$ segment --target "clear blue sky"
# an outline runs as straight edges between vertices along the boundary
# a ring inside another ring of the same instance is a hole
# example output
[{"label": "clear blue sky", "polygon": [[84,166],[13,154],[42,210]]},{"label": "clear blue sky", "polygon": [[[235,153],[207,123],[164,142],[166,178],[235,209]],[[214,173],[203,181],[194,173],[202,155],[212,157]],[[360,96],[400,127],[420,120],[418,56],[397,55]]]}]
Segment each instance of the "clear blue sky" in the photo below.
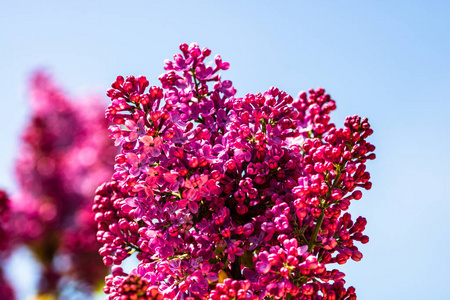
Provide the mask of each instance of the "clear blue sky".
[{"label": "clear blue sky", "polygon": [[38,67],[47,67],[71,95],[102,94],[117,75],[146,75],[152,84],[158,84],[157,77],[163,70],[163,60],[172,56],[181,42],[198,42],[231,63],[231,69],[224,73],[224,77],[232,80],[240,95],[265,90],[273,85],[295,95],[301,90],[322,86],[337,100],[338,111],[332,113],[333,121],[342,126],[345,116],[356,114],[368,117],[375,131],[371,140],[377,147],[377,160],[368,165],[373,179],[373,189],[351,207],[351,213],[368,217],[367,232],[371,239],[369,244],[360,246],[365,258],[360,262],[349,262],[345,269],[348,284],[356,287],[359,299],[447,299],[450,263],[448,254],[450,226],[447,220],[450,203],[446,188],[449,180],[450,72],[450,1],[335,1],[138,1],[3,1],[0,5],[0,85],[3,122],[1,128],[0,185],[13,193],[15,186],[11,168],[18,149],[18,137],[29,115],[26,87],[30,72]]}]

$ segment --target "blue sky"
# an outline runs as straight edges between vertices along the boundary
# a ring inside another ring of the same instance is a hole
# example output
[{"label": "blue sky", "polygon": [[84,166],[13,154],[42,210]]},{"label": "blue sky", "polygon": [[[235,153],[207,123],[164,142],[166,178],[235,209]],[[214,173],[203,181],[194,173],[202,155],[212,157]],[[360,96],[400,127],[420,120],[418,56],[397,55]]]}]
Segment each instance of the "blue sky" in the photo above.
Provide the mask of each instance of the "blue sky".
[{"label": "blue sky", "polygon": [[[206,46],[231,64],[231,69],[223,73],[223,77],[232,80],[240,95],[267,90],[272,85],[295,95],[300,91],[320,86],[325,88],[337,102],[338,109],[331,114],[334,122],[342,126],[345,116],[357,114],[368,117],[375,131],[371,140],[377,147],[377,159],[368,165],[374,187],[349,209],[352,214],[365,216],[368,220],[367,232],[372,240],[360,248],[365,258],[360,262],[349,262],[345,267],[348,284],[356,287],[359,299],[442,299],[446,298],[450,264],[448,253],[450,227],[447,214],[450,208],[446,187],[448,183],[450,107],[450,2],[442,1],[222,1],[59,1],[3,1],[0,5],[0,33],[1,107],[4,122],[0,129],[0,141],[2,148],[0,159],[0,186],[14,193],[15,185],[12,170],[19,143],[18,138],[29,114],[26,86],[31,70],[46,67],[72,96],[102,95],[117,75],[146,75],[152,84],[158,84],[157,77],[163,70],[163,60],[177,53],[179,43],[198,42],[201,47]],[[30,282],[24,282],[22,296],[29,290]]]}]

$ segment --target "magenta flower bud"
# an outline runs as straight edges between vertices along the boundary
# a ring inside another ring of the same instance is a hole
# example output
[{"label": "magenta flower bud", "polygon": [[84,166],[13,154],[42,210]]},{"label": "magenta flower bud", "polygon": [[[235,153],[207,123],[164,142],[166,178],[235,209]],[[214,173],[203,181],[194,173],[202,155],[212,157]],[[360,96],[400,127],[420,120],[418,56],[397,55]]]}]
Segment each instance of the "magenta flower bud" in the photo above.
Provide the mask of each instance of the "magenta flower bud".
[{"label": "magenta flower bud", "polygon": [[287,261],[289,265],[294,267],[298,265],[299,263],[299,261],[297,257],[290,255],[287,257]]},{"label": "magenta flower bud", "polygon": [[336,295],[334,291],[332,290],[331,290],[327,292],[327,300],[336,300]]},{"label": "magenta flower bud", "polygon": [[317,183],[313,183],[312,185],[311,183],[310,190],[314,193],[319,193],[320,189],[320,185]]},{"label": "magenta flower bud", "polygon": [[345,241],[350,239],[350,234],[346,231],[341,231],[339,235],[342,240]]},{"label": "magenta flower bud", "polygon": [[144,252],[150,252],[150,249],[148,243],[149,242],[143,241],[139,243],[139,247],[141,251],[142,250]]},{"label": "magenta flower bud", "polygon": [[112,266],[111,271],[113,276],[127,276],[127,275],[120,266]]},{"label": "magenta flower bud", "polygon": [[260,185],[264,184],[265,180],[265,177],[260,175],[257,175],[254,180],[255,183],[259,185]]},{"label": "magenta flower bud", "polygon": [[275,231],[275,224],[272,222],[265,222],[261,224],[261,229],[269,234],[274,233]]},{"label": "magenta flower bud", "polygon": [[346,150],[343,154],[343,159],[348,160],[350,160],[352,155],[351,156],[351,152],[347,151]]},{"label": "magenta flower bud", "polygon": [[104,256],[102,260],[103,260],[103,262],[107,267],[108,265],[108,267],[113,265],[113,260],[111,256]]},{"label": "magenta flower bud", "polygon": [[338,200],[342,199],[342,191],[339,189],[333,189],[331,195],[332,199],[334,200]]},{"label": "magenta flower bud", "polygon": [[336,256],[336,262],[339,264],[345,264],[347,262],[348,258],[348,256],[344,254],[340,253]]},{"label": "magenta flower bud", "polygon": [[121,154],[117,155],[115,158],[115,162],[118,164],[122,164],[126,162],[126,160],[125,155]]},{"label": "magenta flower bud", "polygon": [[173,225],[169,227],[168,232],[170,236],[175,237],[178,235],[178,230],[176,226]]},{"label": "magenta flower bud", "polygon": [[212,241],[216,243],[220,241],[221,240],[221,236],[219,234],[215,233],[214,232],[211,236]]},{"label": "magenta flower bud", "polygon": [[352,197],[356,200],[357,200],[361,199],[362,195],[362,192],[360,190],[356,190],[358,191],[354,191],[352,194]]},{"label": "magenta flower bud", "polygon": [[301,199],[296,199],[293,204],[294,204],[294,207],[298,209],[302,209],[306,207],[306,203]]},{"label": "magenta flower bud", "polygon": [[217,181],[218,180],[222,177],[220,172],[217,170],[213,170],[210,175],[211,175],[211,178]]},{"label": "magenta flower bud", "polygon": [[317,274],[321,274],[325,272],[326,270],[326,268],[324,264],[322,263],[318,263],[317,267],[318,268],[314,269],[314,273]]},{"label": "magenta flower bud", "polygon": [[316,115],[320,113],[320,106],[317,104],[311,104],[308,109],[311,115]]},{"label": "magenta flower bud", "polygon": [[376,154],[372,153],[368,155],[364,158],[370,160],[374,160],[376,158]]},{"label": "magenta flower bud", "polygon": [[347,189],[352,190],[353,187],[355,183],[353,180],[354,179],[348,178],[350,179],[346,179],[344,182],[345,189],[346,187]]},{"label": "magenta flower bud", "polygon": [[274,266],[281,263],[280,260],[279,256],[277,254],[273,253],[271,254],[269,254],[267,259],[268,259],[269,264],[273,266]]},{"label": "magenta flower bud", "polygon": [[274,159],[270,159],[268,163],[270,169],[272,170],[277,168],[278,166],[277,160],[276,162]]},{"label": "magenta flower bud", "polygon": [[232,191],[234,187],[235,182],[233,181],[232,181],[227,184],[225,186],[223,190],[224,193],[226,194],[230,194]]},{"label": "magenta flower bud", "polygon": [[214,58],[214,61],[219,68],[220,68],[220,67],[222,64],[222,57],[219,57],[221,56],[217,54]]},{"label": "magenta flower bud", "polygon": [[337,241],[333,238],[327,238],[323,240],[324,248],[326,250],[330,250],[334,249],[337,245]]},{"label": "magenta flower bud", "polygon": [[239,190],[234,193],[234,197],[238,202],[242,202],[245,200],[246,196],[245,193],[241,190]]},{"label": "magenta flower bud", "polygon": [[100,222],[100,221],[104,220],[104,214],[100,212],[99,212],[95,214],[95,220],[96,222]]},{"label": "magenta flower bud", "polygon": [[231,288],[231,285],[233,281],[234,280],[230,278],[226,278],[224,281],[225,288],[224,291],[225,291]]},{"label": "magenta flower bud", "polygon": [[316,218],[320,216],[322,209],[318,207],[313,207],[311,210],[311,215]]},{"label": "magenta flower bud", "polygon": [[369,237],[365,235],[363,235],[360,240],[362,244],[365,244],[369,242]]},{"label": "magenta flower bud", "polygon": [[201,54],[201,52],[198,45],[199,44],[193,43],[191,45],[190,43],[188,50],[190,55],[195,58],[199,57]]},{"label": "magenta flower bud", "polygon": [[323,164],[319,162],[317,163],[315,163],[314,166],[314,171],[316,171],[317,173],[321,173],[326,170],[325,169],[325,168]]},{"label": "magenta flower bud", "polygon": [[276,176],[279,181],[280,179],[280,181],[286,177],[286,175],[284,171],[285,170],[279,170],[281,171],[277,172]]},{"label": "magenta flower bud", "polygon": [[245,299],[247,295],[247,290],[240,289],[241,290],[238,290],[237,294],[237,298],[235,299],[241,300]]},{"label": "magenta flower bud", "polygon": [[104,257],[109,255],[111,252],[108,248],[102,247],[99,250],[99,254]]},{"label": "magenta flower bud", "polygon": [[238,214],[242,215],[247,213],[248,211],[248,207],[244,204],[239,204],[238,206],[237,204],[236,210]]},{"label": "magenta flower bud", "polygon": [[123,117],[119,116],[116,117],[112,119],[114,120],[112,120],[114,124],[121,125],[123,125],[125,123],[125,119]]},{"label": "magenta flower bud", "polygon": [[129,230],[134,233],[137,233],[139,229],[139,225],[135,222],[134,221],[130,221],[128,224],[129,226]]},{"label": "magenta flower bud", "polygon": [[179,49],[184,53],[182,54],[187,54],[187,52],[189,47],[186,43],[182,43],[179,45]]},{"label": "magenta flower bud", "polygon": [[247,196],[251,199],[255,199],[258,195],[258,190],[254,188],[252,188],[247,192]]},{"label": "magenta flower bud", "polygon": [[237,168],[236,162],[232,159],[228,160],[225,164],[225,167],[229,170],[233,171],[234,170]]},{"label": "magenta flower bud", "polygon": [[290,272],[288,268],[284,267],[283,266],[280,270],[280,274],[283,278],[284,277],[288,278],[290,274]]},{"label": "magenta flower bud", "polygon": [[308,204],[310,204],[312,206],[316,206],[320,205],[320,199],[317,197],[313,197],[309,199]]},{"label": "magenta flower bud", "polygon": [[253,233],[254,229],[254,225],[252,223],[248,223],[243,226],[244,231],[243,234],[248,236],[249,235],[252,233]]},{"label": "magenta flower bud", "polygon": [[334,170],[334,166],[332,162],[327,161],[324,163],[324,167],[325,171],[330,171]]},{"label": "magenta flower bud", "polygon": [[181,167],[178,173],[180,176],[184,176],[187,175],[188,171],[186,168],[182,167]]},{"label": "magenta flower bud", "polygon": [[231,235],[231,231],[227,228],[223,230],[222,231],[221,233],[224,238],[226,238],[230,236]]},{"label": "magenta flower bud", "polygon": [[372,186],[372,183],[371,182],[367,182],[364,184],[364,187],[366,190],[370,190]]},{"label": "magenta flower bud", "polygon": [[211,50],[205,47],[202,49],[202,56],[206,58],[207,57],[211,54]]},{"label": "magenta flower bud", "polygon": [[191,159],[189,161],[189,167],[194,168],[196,168],[198,166],[199,162],[197,158],[198,157],[193,156],[195,157],[191,157]]},{"label": "magenta flower bud", "polygon": [[302,289],[302,293],[305,295],[310,296],[314,293],[314,289],[312,285],[310,284],[303,284],[301,288]]},{"label": "magenta flower bud", "polygon": [[350,204],[350,201],[346,199],[342,199],[338,206],[339,206],[340,209],[344,211],[347,210]]},{"label": "magenta flower bud", "polygon": [[354,250],[352,253],[351,258],[355,261],[360,261],[362,259],[363,255],[362,253],[357,250]]},{"label": "magenta flower bud", "polygon": [[304,169],[305,173],[310,174],[312,174],[314,170],[314,168],[312,164],[307,164],[309,165],[306,165]]},{"label": "magenta flower bud", "polygon": [[322,183],[320,186],[320,195],[323,196],[327,194],[329,189],[328,185],[326,183]]},{"label": "magenta flower bud", "polygon": [[278,242],[282,244],[283,244],[283,242],[289,237],[285,234],[280,234],[277,238]]},{"label": "magenta flower bud", "polygon": [[239,225],[234,231],[234,233],[238,235],[242,235],[244,231],[244,230],[243,226]]},{"label": "magenta flower bud", "polygon": [[304,209],[299,209],[301,210],[297,210],[296,214],[299,219],[302,220],[307,216],[307,211]]},{"label": "magenta flower bud", "polygon": [[121,235],[121,232],[118,224],[116,223],[111,224],[109,225],[109,229],[111,232],[112,233],[117,235]]},{"label": "magenta flower bud", "polygon": [[119,227],[123,230],[127,230],[129,228],[129,224],[128,224],[127,220],[123,219],[120,219],[118,225],[119,223]]},{"label": "magenta flower bud", "polygon": [[109,232],[105,232],[102,237],[102,238],[105,242],[106,243],[112,243],[114,240],[115,236]]},{"label": "magenta flower bud", "polygon": [[266,152],[262,151],[257,151],[256,154],[257,159],[261,160],[265,160],[264,159],[266,155]]}]

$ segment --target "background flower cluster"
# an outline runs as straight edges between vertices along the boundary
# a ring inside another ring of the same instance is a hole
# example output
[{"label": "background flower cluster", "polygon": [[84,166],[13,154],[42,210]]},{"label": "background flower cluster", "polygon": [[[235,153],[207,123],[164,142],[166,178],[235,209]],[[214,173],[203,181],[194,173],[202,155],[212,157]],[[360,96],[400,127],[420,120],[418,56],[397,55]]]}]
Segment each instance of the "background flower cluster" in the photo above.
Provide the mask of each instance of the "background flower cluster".
[{"label": "background flower cluster", "polygon": [[[19,188],[10,201],[5,193],[0,193],[1,200],[0,254],[4,260],[17,249],[24,246],[30,250],[39,263],[39,282],[37,297],[49,297],[57,300],[68,287],[88,296],[92,295],[95,288],[103,278],[107,271],[98,254],[99,245],[95,239],[96,224],[92,210],[92,199],[97,185],[111,177],[115,150],[111,141],[103,133],[107,126],[103,116],[104,106],[99,98],[89,98],[77,103],[69,98],[64,91],[55,84],[47,73],[40,71],[33,75],[29,89],[32,111],[31,119],[22,136],[22,146],[16,162],[16,172]],[[10,285],[5,280],[0,286],[0,294],[8,300],[14,298],[13,293],[2,292]]]}]

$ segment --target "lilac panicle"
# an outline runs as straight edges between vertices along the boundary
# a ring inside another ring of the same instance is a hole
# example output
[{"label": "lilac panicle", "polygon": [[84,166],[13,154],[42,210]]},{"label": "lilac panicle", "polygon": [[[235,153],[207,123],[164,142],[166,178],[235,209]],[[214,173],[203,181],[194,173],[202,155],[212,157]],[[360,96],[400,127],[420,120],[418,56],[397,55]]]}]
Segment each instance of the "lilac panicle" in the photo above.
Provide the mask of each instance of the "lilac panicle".
[{"label": "lilac panicle", "polygon": [[[300,93],[296,99],[274,86],[265,92],[238,97],[231,81],[223,80],[219,71],[228,69],[230,65],[217,55],[212,65],[205,64],[211,51],[194,44],[180,44],[180,53],[165,62],[165,73],[160,76],[161,87],[151,86],[144,76],[118,76],[106,94],[112,99],[105,116],[112,124],[109,129],[116,145],[121,147],[121,152],[116,158],[113,180],[98,187],[94,207],[98,227],[97,238],[103,245],[100,251],[106,266],[119,265],[134,252],[140,262],[130,274],[115,272],[107,277],[105,289],[109,299],[145,299],[158,297],[168,299],[356,299],[354,288],[345,288],[344,273],[326,268],[331,263],[343,264],[350,259],[358,261],[363,257],[355,242],[368,243],[368,237],[362,233],[367,221],[359,216],[354,222],[346,211],[352,201],[361,199],[361,189],[371,189],[370,176],[366,169],[366,161],[375,159],[374,146],[365,140],[373,132],[366,118],[348,117],[343,128],[337,128],[328,115],[336,108],[335,101],[321,88]],[[136,282],[133,297],[123,291],[131,282]]]}]

